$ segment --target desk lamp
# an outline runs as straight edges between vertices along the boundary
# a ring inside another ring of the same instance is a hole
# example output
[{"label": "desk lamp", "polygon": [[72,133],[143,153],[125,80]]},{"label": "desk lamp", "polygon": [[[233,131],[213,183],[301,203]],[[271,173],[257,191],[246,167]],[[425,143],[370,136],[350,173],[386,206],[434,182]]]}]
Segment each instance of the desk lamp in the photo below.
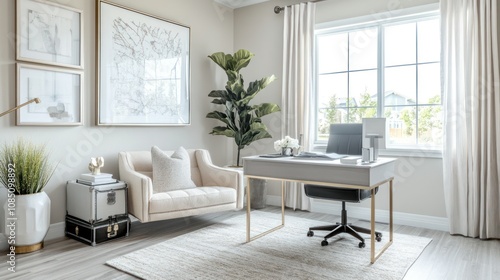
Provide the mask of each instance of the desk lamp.
[{"label": "desk lamp", "polygon": [[362,135],[363,141],[362,158],[363,162],[373,162],[377,161],[378,157],[378,153],[379,149],[385,149],[386,129],[386,118],[363,118],[362,122],[363,126],[363,131]]}]

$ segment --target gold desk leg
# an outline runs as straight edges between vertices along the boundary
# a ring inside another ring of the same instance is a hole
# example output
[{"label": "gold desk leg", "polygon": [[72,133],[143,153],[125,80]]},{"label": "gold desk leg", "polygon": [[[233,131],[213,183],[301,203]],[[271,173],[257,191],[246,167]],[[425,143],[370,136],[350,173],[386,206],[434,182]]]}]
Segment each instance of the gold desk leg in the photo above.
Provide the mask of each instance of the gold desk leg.
[{"label": "gold desk leg", "polygon": [[283,227],[284,227],[285,219],[285,214],[284,209],[285,211],[284,197],[285,183],[286,182],[282,181],[282,214],[282,220],[281,224],[275,227],[257,235],[253,237],[250,236],[250,217],[251,213],[250,198],[250,180],[248,176],[247,178],[247,207],[246,220],[247,224],[246,231],[246,241],[247,243],[259,238],[267,234],[277,230]]},{"label": "gold desk leg", "polygon": [[374,241],[375,233],[375,190],[374,187],[371,191],[372,195],[371,202],[371,263],[373,264],[382,254],[388,247],[392,245],[393,241],[393,178],[389,182],[389,237],[389,241],[383,246],[379,252],[375,254],[375,239]]},{"label": "gold desk leg", "polygon": [[390,223],[389,228],[390,226],[390,241],[392,244],[393,238],[393,181],[392,179],[389,183],[389,193],[390,191],[389,198],[389,210],[390,214],[389,215]]},{"label": "gold desk leg", "polygon": [[251,201],[250,196],[250,179],[248,176],[246,180],[247,181],[246,190],[247,201],[246,218],[246,242],[250,242],[250,213],[251,209],[250,202]]},{"label": "gold desk leg", "polygon": [[285,181],[282,181],[281,188],[281,201],[282,219],[282,226],[284,226],[285,222]]},{"label": "gold desk leg", "polygon": [[371,190],[371,238],[370,242],[371,242],[370,256],[371,260],[370,258],[372,265],[375,261],[375,188],[374,188],[372,189]]}]

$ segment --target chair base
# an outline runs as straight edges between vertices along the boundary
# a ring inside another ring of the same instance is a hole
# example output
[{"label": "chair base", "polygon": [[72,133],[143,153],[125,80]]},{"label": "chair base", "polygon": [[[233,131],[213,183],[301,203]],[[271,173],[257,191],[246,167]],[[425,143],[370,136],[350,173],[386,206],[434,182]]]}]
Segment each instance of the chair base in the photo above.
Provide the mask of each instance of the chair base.
[{"label": "chair base", "polygon": [[[347,222],[347,212],[345,209],[345,202],[343,202],[342,217],[342,222],[331,225],[311,227],[306,235],[310,237],[314,235],[313,231],[317,230],[326,231],[330,231],[324,238],[324,239],[321,243],[322,247],[328,245],[328,239],[341,233],[347,233],[355,237],[360,241],[359,248],[365,248],[365,240],[359,233],[371,234],[371,230],[363,227],[355,226]],[[382,233],[375,231],[375,235],[376,241],[381,242]]]}]

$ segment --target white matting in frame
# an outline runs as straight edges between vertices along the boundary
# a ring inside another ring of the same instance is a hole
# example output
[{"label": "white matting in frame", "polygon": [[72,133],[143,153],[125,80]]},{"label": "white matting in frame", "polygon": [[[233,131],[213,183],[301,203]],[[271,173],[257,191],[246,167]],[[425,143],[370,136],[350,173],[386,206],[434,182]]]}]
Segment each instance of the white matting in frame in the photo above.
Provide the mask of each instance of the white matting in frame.
[{"label": "white matting in frame", "polygon": [[42,0],[17,0],[16,12],[17,14],[16,31],[17,45],[16,56],[17,60],[41,63],[83,69],[83,54],[82,50],[83,40],[83,24],[82,11],[55,3]]},{"label": "white matting in frame", "polygon": [[21,104],[35,98],[40,98],[40,103],[32,103],[17,110],[16,121],[16,125],[82,125],[82,112],[83,72],[55,67],[41,66],[21,63],[17,63],[17,105]]},{"label": "white matting in frame", "polygon": [[177,126],[190,124],[190,28],[164,19],[149,15],[115,4],[103,1],[98,1],[98,7],[97,24],[98,28],[97,45],[98,66],[97,77],[97,125],[130,126]]}]

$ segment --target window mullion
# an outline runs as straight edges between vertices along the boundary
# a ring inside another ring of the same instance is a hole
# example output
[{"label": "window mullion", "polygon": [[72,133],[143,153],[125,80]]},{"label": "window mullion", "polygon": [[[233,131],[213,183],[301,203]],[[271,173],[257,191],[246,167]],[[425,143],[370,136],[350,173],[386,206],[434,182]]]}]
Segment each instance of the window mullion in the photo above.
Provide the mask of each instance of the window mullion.
[{"label": "window mullion", "polygon": [[378,92],[377,97],[377,117],[384,117],[384,97],[385,93],[384,80],[384,65],[385,67],[384,58],[384,37],[383,26],[378,26],[378,35],[377,66],[378,69],[377,74],[377,88]]},{"label": "window mullion", "polygon": [[419,140],[419,107],[420,103],[419,92],[419,76],[418,72],[419,72],[418,43],[418,23],[415,23],[415,90],[416,94],[415,98],[416,103],[415,112],[415,127],[416,145],[418,146],[420,141]]}]

